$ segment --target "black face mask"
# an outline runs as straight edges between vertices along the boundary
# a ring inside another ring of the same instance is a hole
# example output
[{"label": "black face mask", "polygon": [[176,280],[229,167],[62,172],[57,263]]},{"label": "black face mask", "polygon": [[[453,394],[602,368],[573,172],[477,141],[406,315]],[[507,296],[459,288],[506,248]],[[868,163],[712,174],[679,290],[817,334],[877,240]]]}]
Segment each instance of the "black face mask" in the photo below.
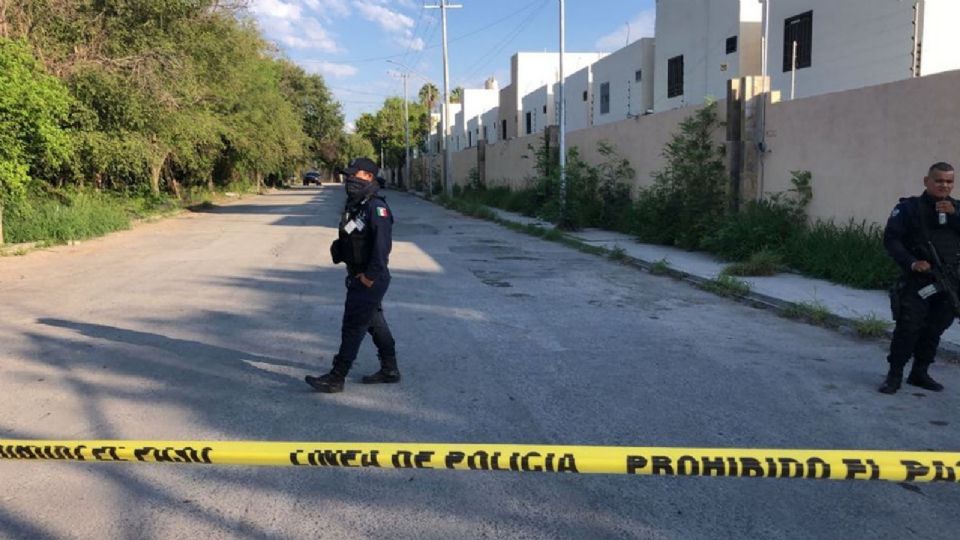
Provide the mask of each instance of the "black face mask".
[{"label": "black face mask", "polygon": [[345,184],[345,188],[349,203],[356,204],[373,195],[378,191],[379,186],[376,181],[365,181],[353,176],[346,179]]}]

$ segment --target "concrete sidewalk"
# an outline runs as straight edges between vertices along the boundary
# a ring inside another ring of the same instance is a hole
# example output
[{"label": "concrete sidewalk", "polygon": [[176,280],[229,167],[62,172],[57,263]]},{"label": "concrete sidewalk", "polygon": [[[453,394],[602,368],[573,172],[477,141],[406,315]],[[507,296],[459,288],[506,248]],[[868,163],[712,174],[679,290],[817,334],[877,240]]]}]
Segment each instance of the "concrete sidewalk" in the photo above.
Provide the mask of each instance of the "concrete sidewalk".
[{"label": "concrete sidewalk", "polygon": [[[844,324],[851,326],[859,319],[872,316],[889,323],[888,335],[892,332],[893,325],[887,292],[878,290],[860,290],[792,273],[783,273],[768,277],[754,277],[738,278],[749,284],[750,292],[746,298],[751,302],[777,308],[785,308],[798,304],[817,304],[826,308]],[[673,247],[639,243],[634,237],[624,234],[596,229],[585,229],[568,235],[589,245],[611,249],[620,248],[633,263],[646,267],[663,260],[685,279],[698,283],[716,279],[728,264],[704,252],[693,252]],[[940,349],[952,356],[960,356],[960,325],[954,324],[943,334]],[[554,228],[551,223],[494,208],[489,208],[502,220],[522,224],[538,225],[547,228]]]}]

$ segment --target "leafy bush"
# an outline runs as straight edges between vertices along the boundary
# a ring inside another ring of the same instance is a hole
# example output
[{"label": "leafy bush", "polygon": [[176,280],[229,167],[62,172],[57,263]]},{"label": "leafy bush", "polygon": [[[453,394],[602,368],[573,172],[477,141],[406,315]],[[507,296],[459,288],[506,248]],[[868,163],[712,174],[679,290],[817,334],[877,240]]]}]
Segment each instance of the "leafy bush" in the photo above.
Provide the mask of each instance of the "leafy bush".
[{"label": "leafy bush", "polygon": [[722,222],[726,206],[726,186],[728,180],[723,159],[723,148],[713,142],[713,135],[720,125],[714,101],[681,122],[679,131],[665,147],[663,154],[667,161],[666,168],[654,174],[654,185],[640,192],[637,216],[638,235],[645,240],[692,249],[701,248],[703,242]]},{"label": "leafy bush", "polygon": [[750,201],[738,212],[732,212],[724,217],[720,226],[703,240],[702,245],[706,250],[714,253],[727,260],[744,261],[759,252],[768,251],[779,252],[794,238],[804,230],[806,225],[806,209],[812,197],[811,174],[807,171],[794,171],[792,181],[794,188],[784,193],[776,193],[761,201]]}]

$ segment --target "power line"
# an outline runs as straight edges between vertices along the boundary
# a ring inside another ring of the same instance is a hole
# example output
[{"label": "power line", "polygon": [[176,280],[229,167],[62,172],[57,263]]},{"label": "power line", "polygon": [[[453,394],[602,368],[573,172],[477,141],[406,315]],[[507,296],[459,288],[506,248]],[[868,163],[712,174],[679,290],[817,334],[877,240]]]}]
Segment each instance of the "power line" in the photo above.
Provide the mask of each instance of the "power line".
[{"label": "power line", "polygon": [[415,61],[411,62],[407,62],[407,65],[418,65],[421,61],[426,50],[430,50],[438,46],[427,46],[435,37],[439,28],[436,18],[430,17],[430,29],[429,27],[430,34],[424,41],[424,47],[419,50]]},{"label": "power line", "polygon": [[492,49],[487,53],[481,56],[479,60],[474,64],[474,68],[468,74],[461,76],[461,80],[468,80],[480,73],[485,69],[487,65],[501,53],[505,47],[514,41],[533,21],[543,10],[551,0],[541,0],[539,8],[533,11],[529,14],[512,30]]},{"label": "power line", "polygon": [[[475,35],[483,31],[507,21],[513,17],[522,13],[542,0],[533,0],[517,10],[485,26],[455,37],[448,40],[448,43],[454,43]],[[408,54],[406,52],[382,56],[358,58],[356,59],[351,58],[331,60],[303,60],[300,62],[311,63],[317,63],[330,61],[337,63],[360,63],[373,62],[402,57]],[[440,27],[436,23],[435,19],[431,18],[433,23],[430,26],[431,33],[429,38],[425,40],[425,43],[430,43],[436,35],[436,30]],[[426,46],[418,51],[422,55],[424,51],[441,48],[441,44]],[[409,64],[411,62],[403,62]]]},{"label": "power line", "polygon": [[417,35],[420,29],[420,23],[423,21],[424,15],[426,12],[425,0],[421,1],[421,9],[411,37],[408,41],[407,48],[403,56],[403,63],[405,63],[410,53],[413,44],[417,38]]},{"label": "power line", "polygon": [[381,96],[388,97],[394,94],[368,92],[357,90],[352,88],[332,87],[327,87],[331,89],[344,92],[348,92],[352,94],[359,94],[375,96]]}]

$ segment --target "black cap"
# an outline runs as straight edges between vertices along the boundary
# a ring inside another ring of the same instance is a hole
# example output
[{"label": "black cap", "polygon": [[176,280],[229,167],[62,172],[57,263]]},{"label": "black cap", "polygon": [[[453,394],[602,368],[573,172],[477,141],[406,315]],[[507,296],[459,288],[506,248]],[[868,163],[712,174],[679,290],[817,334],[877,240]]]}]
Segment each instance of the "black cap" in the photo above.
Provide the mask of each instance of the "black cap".
[{"label": "black cap", "polygon": [[379,173],[379,168],[374,161],[370,160],[371,159],[360,157],[362,158],[355,158],[349,162],[348,166],[342,170],[342,173],[346,175],[351,176],[362,170],[370,173],[376,177]]}]

